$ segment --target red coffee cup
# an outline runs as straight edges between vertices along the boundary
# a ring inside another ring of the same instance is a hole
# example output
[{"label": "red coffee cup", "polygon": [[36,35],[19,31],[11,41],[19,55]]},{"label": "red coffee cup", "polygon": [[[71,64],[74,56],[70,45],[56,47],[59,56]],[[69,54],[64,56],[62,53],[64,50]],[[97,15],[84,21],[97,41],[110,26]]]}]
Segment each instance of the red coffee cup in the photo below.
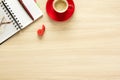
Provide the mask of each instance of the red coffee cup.
[{"label": "red coffee cup", "polygon": [[74,1],[72,0],[48,0],[46,6],[46,10],[48,14],[53,20],[60,21],[64,21],[68,19],[73,15],[75,8]]}]

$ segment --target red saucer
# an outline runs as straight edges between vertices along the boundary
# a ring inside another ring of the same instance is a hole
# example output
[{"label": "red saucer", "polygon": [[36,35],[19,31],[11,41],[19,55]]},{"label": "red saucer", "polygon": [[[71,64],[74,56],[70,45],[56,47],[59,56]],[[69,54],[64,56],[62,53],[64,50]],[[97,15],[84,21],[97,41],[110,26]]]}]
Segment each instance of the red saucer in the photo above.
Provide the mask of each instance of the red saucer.
[{"label": "red saucer", "polygon": [[54,11],[53,6],[52,5],[54,0],[48,0],[46,6],[46,10],[47,12],[51,19],[52,17],[53,20],[60,21],[64,21],[68,19],[73,15],[75,8],[75,6],[73,0],[67,0],[69,5],[68,10],[63,14],[62,15]]}]

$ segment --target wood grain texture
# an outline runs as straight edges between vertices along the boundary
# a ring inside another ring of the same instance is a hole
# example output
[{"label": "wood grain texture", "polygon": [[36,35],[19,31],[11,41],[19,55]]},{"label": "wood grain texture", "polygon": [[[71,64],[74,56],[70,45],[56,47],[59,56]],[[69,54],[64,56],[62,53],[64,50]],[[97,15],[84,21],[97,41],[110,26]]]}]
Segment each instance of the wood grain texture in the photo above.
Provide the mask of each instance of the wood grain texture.
[{"label": "wood grain texture", "polygon": [[[6,42],[0,46],[0,80],[120,80],[120,0],[74,0],[76,7],[75,13],[74,14],[68,21],[62,22],[57,22],[50,19],[46,13],[45,7],[47,0],[38,0],[40,7],[44,14],[44,16],[33,24],[14,36]],[[41,28],[42,23],[46,25],[46,31],[43,37],[39,38],[36,33],[37,29]]]}]

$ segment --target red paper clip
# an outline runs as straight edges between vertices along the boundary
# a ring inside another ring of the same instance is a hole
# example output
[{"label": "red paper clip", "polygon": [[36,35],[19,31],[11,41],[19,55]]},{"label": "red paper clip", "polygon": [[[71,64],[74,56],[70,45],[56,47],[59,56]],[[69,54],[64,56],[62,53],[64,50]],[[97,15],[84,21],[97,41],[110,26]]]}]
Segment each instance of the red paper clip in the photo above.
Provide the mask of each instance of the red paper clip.
[{"label": "red paper clip", "polygon": [[37,33],[39,37],[40,36],[44,36],[43,35],[45,31],[45,27],[46,26],[42,25],[42,29],[38,29]]}]

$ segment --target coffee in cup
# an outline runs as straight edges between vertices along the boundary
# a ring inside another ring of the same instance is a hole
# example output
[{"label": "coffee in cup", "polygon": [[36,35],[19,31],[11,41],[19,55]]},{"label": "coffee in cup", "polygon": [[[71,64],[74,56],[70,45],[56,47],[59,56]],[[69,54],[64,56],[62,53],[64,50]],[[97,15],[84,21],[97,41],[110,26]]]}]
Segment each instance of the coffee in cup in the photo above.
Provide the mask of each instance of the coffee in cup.
[{"label": "coffee in cup", "polygon": [[68,4],[67,0],[54,0],[53,3],[53,9],[58,13],[65,13],[66,12],[68,8]]}]

